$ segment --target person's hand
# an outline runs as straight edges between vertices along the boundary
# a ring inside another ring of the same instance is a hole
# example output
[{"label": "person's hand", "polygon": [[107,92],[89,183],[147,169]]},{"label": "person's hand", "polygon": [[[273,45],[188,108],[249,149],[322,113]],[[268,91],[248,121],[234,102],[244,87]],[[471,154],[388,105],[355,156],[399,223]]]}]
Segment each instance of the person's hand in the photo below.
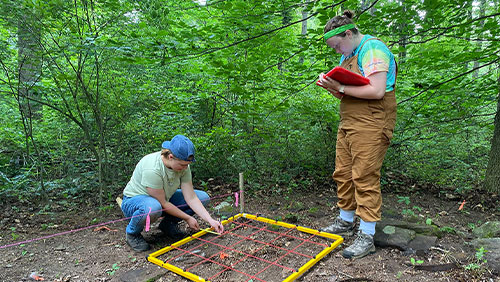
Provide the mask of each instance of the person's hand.
[{"label": "person's hand", "polygon": [[328,77],[325,77],[324,73],[321,73],[319,76],[319,84],[326,89],[335,97],[339,99],[342,99],[344,95],[338,92],[336,89],[340,88],[341,84],[339,82]]},{"label": "person's hand", "polygon": [[331,78],[326,76],[322,73],[319,76],[319,80],[321,85],[330,90],[337,91],[340,87],[341,86],[340,82],[337,81]]},{"label": "person's hand", "polygon": [[326,87],[323,83],[324,78],[322,78],[326,75],[324,73],[320,73],[318,78],[318,82],[320,85],[321,86],[326,88]]},{"label": "person's hand", "polygon": [[222,234],[224,232],[224,228],[222,224],[220,222],[213,219],[211,219],[210,221],[209,219],[209,224],[214,228],[215,232],[220,233],[218,234]]},{"label": "person's hand", "polygon": [[187,220],[185,220],[190,228],[196,231],[198,231],[200,229],[199,225],[197,221],[194,217],[190,216]]}]

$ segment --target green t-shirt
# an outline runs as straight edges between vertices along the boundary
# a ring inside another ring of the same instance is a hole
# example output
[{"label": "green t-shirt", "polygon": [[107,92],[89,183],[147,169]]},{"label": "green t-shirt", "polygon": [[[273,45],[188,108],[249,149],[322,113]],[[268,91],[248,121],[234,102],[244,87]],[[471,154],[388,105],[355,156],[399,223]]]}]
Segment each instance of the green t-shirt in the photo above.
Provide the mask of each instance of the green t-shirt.
[{"label": "green t-shirt", "polygon": [[131,197],[139,195],[148,195],[146,187],[154,189],[163,189],[165,192],[167,202],[170,198],[180,186],[180,182],[184,183],[193,181],[189,165],[187,169],[180,171],[175,171],[166,167],[163,163],[161,157],[161,152],[156,152],[147,155],[142,158],[137,165],[130,180],[126,186],[123,193],[126,197]]}]

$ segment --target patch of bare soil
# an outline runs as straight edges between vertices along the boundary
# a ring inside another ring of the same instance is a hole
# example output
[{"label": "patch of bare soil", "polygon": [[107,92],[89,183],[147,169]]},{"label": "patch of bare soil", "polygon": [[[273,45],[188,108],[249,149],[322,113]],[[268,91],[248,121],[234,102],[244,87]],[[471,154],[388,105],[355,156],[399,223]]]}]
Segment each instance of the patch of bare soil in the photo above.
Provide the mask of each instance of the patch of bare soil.
[{"label": "patch of bare soil", "polygon": [[[46,209],[22,208],[13,204],[4,208],[0,224],[0,281],[35,281],[29,277],[33,272],[46,281],[190,281],[147,261],[146,256],[173,243],[169,238],[165,238],[154,223],[151,231],[142,233],[152,247],[150,251],[139,253],[132,251],[125,242],[126,221],[119,221],[123,216],[117,205],[105,211],[97,209],[90,204],[85,208],[78,209],[55,205]],[[437,245],[425,254],[408,254],[396,249],[378,248],[375,254],[356,260],[343,259],[340,251],[352,242],[353,238],[346,238],[345,242],[304,274],[298,281],[500,281],[498,274],[492,273],[475,258],[476,251],[465,243],[472,240],[471,229],[489,220],[498,220],[500,215],[498,195],[486,194],[462,197],[438,187],[417,185],[400,180],[404,185],[386,185],[383,192],[383,213],[418,222],[424,222],[429,218],[443,230],[444,236],[438,240]],[[273,186],[258,192],[247,191],[245,199],[245,212],[319,230],[328,225],[337,214],[335,187],[329,182],[310,187],[297,187],[291,192],[287,189]],[[222,257],[220,251],[202,247],[196,253],[205,258],[212,256],[213,260],[230,264],[242,272],[264,268],[264,263],[258,259],[249,259],[254,265],[246,265],[240,260],[253,252],[269,261],[283,256],[283,252],[270,248],[254,249],[260,245],[236,245],[239,251],[227,250]],[[215,199],[212,204],[218,204],[217,196],[237,190],[237,185],[209,185],[209,192]],[[161,259],[177,260],[184,267],[191,267],[203,261],[172,253]],[[276,268],[255,281],[280,281],[290,273]],[[210,277],[223,270],[219,264],[201,263],[200,276]],[[213,281],[249,281],[249,276],[233,274],[226,271],[213,279]],[[299,255],[289,255],[281,263],[295,268],[303,265],[305,260]],[[273,241],[265,232],[251,238],[263,242]],[[319,250],[311,248],[303,248],[299,252],[312,256]],[[239,235],[246,237],[253,236],[250,228],[241,228]],[[288,248],[295,241],[281,238],[279,242]],[[3,247],[16,242],[46,238],[8,247]],[[477,269],[467,271],[465,267],[472,264],[480,265]],[[114,222],[98,227],[97,223]],[[417,267],[446,265],[447,267]],[[464,199],[465,203],[462,209],[458,210]],[[215,234],[206,237],[202,238],[215,238]],[[226,226],[229,231],[236,227]]]}]

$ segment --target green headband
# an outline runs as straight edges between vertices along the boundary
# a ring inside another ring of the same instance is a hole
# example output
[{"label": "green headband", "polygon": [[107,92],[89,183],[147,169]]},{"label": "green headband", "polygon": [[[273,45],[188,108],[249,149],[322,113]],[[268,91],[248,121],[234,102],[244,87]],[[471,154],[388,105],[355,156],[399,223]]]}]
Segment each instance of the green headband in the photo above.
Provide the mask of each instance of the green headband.
[{"label": "green headband", "polygon": [[326,40],[343,32],[350,29],[355,28],[355,25],[353,24],[348,24],[336,28],[332,30],[331,30],[324,34],[324,40]]}]

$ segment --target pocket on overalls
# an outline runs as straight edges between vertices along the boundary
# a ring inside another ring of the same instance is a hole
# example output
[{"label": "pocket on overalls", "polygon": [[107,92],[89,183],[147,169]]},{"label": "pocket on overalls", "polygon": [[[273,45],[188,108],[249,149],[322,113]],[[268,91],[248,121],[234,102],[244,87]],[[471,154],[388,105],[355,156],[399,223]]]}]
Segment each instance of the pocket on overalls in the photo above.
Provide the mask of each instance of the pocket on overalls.
[{"label": "pocket on overalls", "polygon": [[393,136],[393,130],[388,128],[383,128],[382,132],[383,138],[387,143],[388,144],[390,144],[390,142]]},{"label": "pocket on overalls", "polygon": [[371,114],[378,126],[382,126],[384,122],[385,116],[384,108],[381,102],[381,100],[368,100],[368,108],[371,113]]}]

